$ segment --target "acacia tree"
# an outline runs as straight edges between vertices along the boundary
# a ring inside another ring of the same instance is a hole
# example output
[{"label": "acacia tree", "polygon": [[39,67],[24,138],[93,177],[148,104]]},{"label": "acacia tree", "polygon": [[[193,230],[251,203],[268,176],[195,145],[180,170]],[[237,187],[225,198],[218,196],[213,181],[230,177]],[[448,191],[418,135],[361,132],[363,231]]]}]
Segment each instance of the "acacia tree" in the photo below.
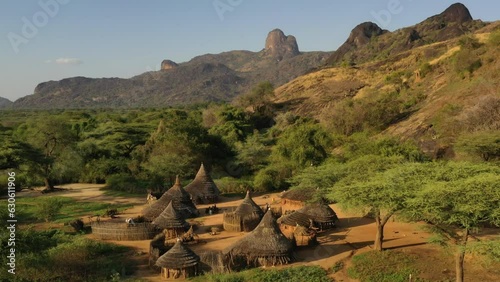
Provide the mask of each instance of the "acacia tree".
[{"label": "acacia tree", "polygon": [[[423,220],[430,224],[432,231],[439,235],[437,242],[444,244],[452,243],[456,249],[455,256],[456,282],[464,282],[464,261],[468,240],[471,234],[471,231],[480,227],[484,224],[492,224],[500,227],[500,177],[497,169],[496,173],[493,171],[482,172],[475,175],[464,175],[462,179],[447,181],[442,180],[434,183],[427,184],[416,196],[410,203],[413,218],[419,220]],[[461,169],[461,173],[474,171],[469,169]]]},{"label": "acacia tree", "polygon": [[34,147],[42,151],[44,156],[44,160],[40,162],[36,163],[35,171],[44,178],[45,188],[48,191],[53,190],[55,177],[54,164],[60,157],[67,147],[71,146],[76,139],[76,137],[69,124],[63,119],[59,117],[54,117],[48,116],[28,123],[26,129],[18,133],[23,138]]},{"label": "acacia tree", "polygon": [[[400,165],[398,167],[399,158],[379,157],[379,161],[373,163],[376,167],[378,163],[386,163],[386,166],[391,163],[393,167],[385,171],[377,171],[370,173],[354,175],[354,179],[350,177],[345,178],[335,184],[331,195],[332,199],[338,202],[342,208],[357,211],[365,214],[369,213],[375,220],[377,230],[374,245],[374,250],[383,251],[384,228],[389,219],[395,214],[406,209],[409,201],[416,193],[421,186],[422,181],[420,177],[424,171],[423,164],[416,163]],[[359,167],[351,171],[355,172]],[[370,172],[367,168],[365,171]]]}]

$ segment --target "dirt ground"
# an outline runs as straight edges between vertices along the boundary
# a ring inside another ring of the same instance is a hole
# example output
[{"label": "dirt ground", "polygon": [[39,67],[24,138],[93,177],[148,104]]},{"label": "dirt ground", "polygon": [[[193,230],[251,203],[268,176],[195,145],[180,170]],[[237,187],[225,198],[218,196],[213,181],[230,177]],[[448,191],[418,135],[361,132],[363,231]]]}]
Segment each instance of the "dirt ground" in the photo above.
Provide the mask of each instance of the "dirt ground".
[{"label": "dirt ground", "polygon": [[[347,277],[346,269],[350,264],[350,259],[353,255],[372,250],[375,233],[375,224],[373,220],[344,212],[336,204],[330,205],[336,212],[339,218],[336,229],[318,234],[318,240],[320,244],[314,247],[300,247],[295,252],[296,262],[283,267],[302,265],[318,265],[326,269],[330,268],[338,262],[343,262],[344,266],[342,270],[330,275],[335,281],[354,281]],[[454,267],[453,256],[446,255],[441,248],[427,243],[430,234],[422,230],[422,224],[398,222],[394,220],[386,224],[384,235],[384,249],[394,249],[414,255],[418,257],[417,267],[422,271],[421,277],[434,281],[441,281],[454,278]],[[237,207],[242,200],[244,193],[241,197],[225,198],[216,206],[221,209],[220,213],[212,215],[205,215],[205,209],[209,205],[199,205],[200,217],[187,220],[198,225],[196,232],[205,243],[189,246],[194,251],[221,250],[246,234],[222,231],[222,216],[224,211],[229,211]],[[54,195],[71,197],[83,201],[101,201],[113,203],[129,203],[135,206],[118,215],[117,221],[124,220],[129,217],[138,216],[147,205],[144,197],[128,198],[106,196],[100,189],[103,185],[87,184],[73,184],[62,186],[65,190],[54,193]],[[135,249],[135,254],[134,258],[137,262],[137,268],[134,277],[152,281],[161,281],[158,274],[148,267],[149,240],[142,241],[107,241],[109,242],[131,247]],[[500,281],[500,273],[496,271],[489,271],[472,257],[466,257],[466,281]],[[252,199],[261,206],[268,204],[272,206],[278,206],[280,201],[279,193],[256,196]],[[483,231],[484,236],[499,236],[499,231],[491,229]],[[219,227],[221,231],[216,235],[210,235],[211,227]],[[37,196],[37,192],[27,192],[25,196]],[[89,233],[88,237],[97,240],[93,235]]]}]

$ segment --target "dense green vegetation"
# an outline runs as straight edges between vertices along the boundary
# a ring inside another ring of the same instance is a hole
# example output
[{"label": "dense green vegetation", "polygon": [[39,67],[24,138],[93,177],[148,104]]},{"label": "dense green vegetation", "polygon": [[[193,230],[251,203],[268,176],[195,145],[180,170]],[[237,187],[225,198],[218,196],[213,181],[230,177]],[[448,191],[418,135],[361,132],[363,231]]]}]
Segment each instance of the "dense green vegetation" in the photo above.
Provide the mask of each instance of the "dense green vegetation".
[{"label": "dense green vegetation", "polygon": [[[130,250],[126,247],[99,242],[84,238],[80,235],[68,235],[58,230],[44,231],[37,231],[30,228],[16,231],[16,269],[15,276],[3,270],[0,274],[0,280],[5,281],[97,281],[113,281],[111,277],[120,277],[120,273],[124,275],[130,274],[133,270],[133,265],[130,259]],[[7,265],[8,261],[7,255],[10,248],[7,244],[9,233],[2,222],[2,227],[0,233],[1,241],[2,265]]]}]

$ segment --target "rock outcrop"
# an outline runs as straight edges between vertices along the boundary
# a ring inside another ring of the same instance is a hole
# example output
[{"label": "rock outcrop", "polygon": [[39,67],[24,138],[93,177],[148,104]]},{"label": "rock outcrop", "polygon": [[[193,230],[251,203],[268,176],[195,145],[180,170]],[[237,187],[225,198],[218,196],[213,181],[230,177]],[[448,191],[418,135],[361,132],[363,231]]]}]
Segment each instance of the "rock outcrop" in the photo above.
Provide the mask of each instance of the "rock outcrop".
[{"label": "rock outcrop", "polygon": [[435,17],[437,17],[441,18],[446,22],[464,23],[470,21],[474,20],[473,19],[467,7],[461,3],[455,3],[449,7],[443,12],[440,14]]},{"label": "rock outcrop", "polygon": [[300,53],[297,42],[295,37],[290,35],[286,36],[280,29],[273,29],[268,35],[266,39],[264,53],[270,56],[277,57],[280,59],[293,57],[299,55]]},{"label": "rock outcrop", "polygon": [[163,60],[161,64],[161,70],[168,70],[178,67],[178,64],[170,60]]},{"label": "rock outcrop", "polygon": [[337,50],[328,60],[328,61],[333,63],[342,61],[343,57],[349,52],[359,48],[369,43],[372,38],[373,38],[381,35],[389,31],[381,29],[377,24],[371,22],[365,22],[356,26],[351,32],[348,38],[345,43],[340,46]]},{"label": "rock outcrop", "polygon": [[343,62],[347,62],[351,64],[361,63],[372,60],[376,58],[381,59],[433,42],[442,42],[474,31],[481,28],[486,24],[479,20],[474,20],[466,6],[460,3],[455,3],[441,13],[430,17],[416,25],[404,28],[391,32],[383,30],[374,23],[366,22],[359,25],[354,28],[346,42],[337,49],[327,61],[328,65],[338,65]]}]

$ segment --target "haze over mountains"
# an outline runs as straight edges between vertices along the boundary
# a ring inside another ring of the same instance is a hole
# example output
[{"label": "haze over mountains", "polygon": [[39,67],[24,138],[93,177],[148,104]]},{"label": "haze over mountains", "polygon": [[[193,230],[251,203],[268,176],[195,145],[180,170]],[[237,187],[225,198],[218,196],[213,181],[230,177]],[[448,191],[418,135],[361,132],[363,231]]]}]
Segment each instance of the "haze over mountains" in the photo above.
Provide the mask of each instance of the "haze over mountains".
[{"label": "haze over mountains", "polygon": [[240,50],[198,56],[185,63],[177,63],[167,59],[162,62],[160,71],[147,72],[128,79],[116,78],[96,78],[74,77],[61,80],[40,83],[35,89],[33,94],[16,100],[10,107],[15,108],[38,108],[42,109],[65,108],[127,107],[153,107],[183,105],[194,103],[228,101],[247,92],[259,82],[270,81],[277,87],[311,71],[342,65],[353,65],[375,60],[383,60],[422,46],[445,41],[483,28],[487,24],[479,20],[473,20],[467,8],[461,4],[454,4],[440,14],[433,16],[418,24],[391,32],[383,30],[374,23],[366,22],[355,27],[344,44],[334,52],[300,52],[296,38],[291,35],[286,36],[279,28],[269,32],[265,42],[265,48],[259,52]]}]

